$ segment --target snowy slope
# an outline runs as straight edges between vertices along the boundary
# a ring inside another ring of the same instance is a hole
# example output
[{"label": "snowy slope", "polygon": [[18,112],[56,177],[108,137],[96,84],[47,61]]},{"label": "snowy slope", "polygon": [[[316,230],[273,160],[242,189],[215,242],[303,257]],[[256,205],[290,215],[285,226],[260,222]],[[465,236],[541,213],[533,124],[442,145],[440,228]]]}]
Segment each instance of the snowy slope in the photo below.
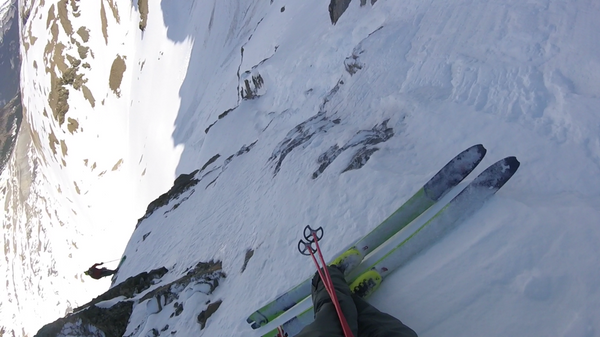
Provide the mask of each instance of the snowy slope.
[{"label": "snowy slope", "polygon": [[[450,157],[471,144],[481,142],[489,148],[487,164],[507,155],[515,155],[524,163],[517,176],[482,209],[441,242],[388,279],[370,302],[404,320],[422,335],[504,336],[595,335],[599,313],[597,272],[598,206],[598,100],[589,77],[582,74],[580,64],[586,64],[593,73],[598,65],[598,49],[589,33],[598,27],[591,13],[598,14],[598,7],[590,2],[567,5],[539,2],[503,4],[465,2],[458,4],[435,1],[429,4],[380,2],[371,7],[353,3],[335,27],[328,23],[324,4],[278,3],[285,11],[270,10],[244,47],[240,70],[262,75],[265,84],[260,98],[242,103],[203,135],[205,123],[195,129],[203,138],[200,163],[186,164],[197,159],[186,145],[180,166],[189,172],[217,154],[222,156],[206,168],[207,175],[176,211],[152,217],[139,226],[125,252],[129,258],[118,279],[164,265],[175,273],[199,260],[222,259],[229,278],[216,292],[224,301],[204,332],[206,336],[253,335],[243,320],[253,310],[312,273],[311,263],[294,249],[304,224],[324,225],[328,233],[326,253],[329,257],[382,221]],[[394,133],[361,169],[342,173],[354,150],[343,152],[315,181],[311,177],[319,166],[316,160],[336,143],[340,148],[352,141],[359,130],[369,130],[387,120]],[[274,177],[288,138],[300,142],[312,132],[314,136],[288,153]],[[257,142],[248,153],[233,159],[222,172],[225,159],[243,146]],[[245,250],[256,249],[246,271],[240,274]],[[181,90],[185,103],[186,90],[202,83],[186,79]],[[351,76],[343,66],[352,62],[362,68]],[[185,335],[186,323],[169,327]],[[195,59],[196,43],[190,67],[198,67],[202,58]],[[193,98],[203,103],[207,97],[198,91]],[[166,322],[145,325],[160,330]],[[173,241],[166,240],[174,230],[179,234]],[[208,40],[198,31],[195,40]]]},{"label": "snowy slope", "polygon": [[[95,281],[84,276],[83,271],[96,262],[119,259],[136,221],[143,213],[147,204],[171,185],[175,176],[174,172],[180,152],[172,142],[171,135],[178,105],[177,89],[185,72],[184,61],[189,52],[189,43],[143,43],[138,25],[140,18],[135,8],[112,1],[78,3],[62,1],[31,2],[23,0],[21,12],[29,15],[22,28],[22,89],[24,109],[24,119],[16,149],[7,168],[2,174],[4,258],[1,263],[0,283],[6,284],[7,292],[1,299],[0,327],[7,331],[15,330],[16,335],[32,335],[45,323],[61,316],[106,290],[110,284],[109,280]],[[174,53],[169,65],[158,68],[160,53]],[[159,39],[166,40],[166,31],[157,25],[156,32],[147,29]],[[160,92],[162,102],[149,102],[142,98],[147,91],[150,98]],[[169,74],[168,80],[149,81],[147,76],[167,77],[157,69]],[[155,108],[155,118],[146,118]],[[149,68],[157,70],[146,76]]]},{"label": "snowy slope", "polygon": [[[45,305],[13,281],[24,275],[41,288],[48,306],[71,298],[79,305],[99,293],[106,282],[93,283],[80,273],[98,259],[118,258],[123,248],[127,258],[116,281],[163,266],[169,269],[162,282],[175,280],[200,261],[221,260],[226,275],[210,298],[224,301],[202,331],[195,319],[207,298],[196,292],[181,297],[184,315],[170,317],[171,310],[154,313],[148,301],[138,303],[125,335],[142,336],[155,331],[165,335],[259,336],[273,327],[253,331],[245,322],[247,315],[314,272],[309,260],[295,251],[301,229],[307,224],[325,227],[325,255],[330,257],[375,227],[459,151],[481,142],[489,151],[477,173],[500,158],[513,154],[522,162],[518,173],[479,211],[387,279],[369,302],[400,319],[423,336],[596,336],[600,328],[600,274],[598,270],[600,229],[600,135],[599,96],[600,46],[596,38],[600,8],[596,1],[453,1],[353,2],[334,26],[323,1],[274,1],[238,1],[150,2],[146,30],[138,30],[139,9],[117,6],[120,20],[109,9],[113,1],[100,1],[109,15],[108,39],[103,38],[99,4],[79,3],[79,17],[69,17],[74,25],[90,25],[90,69],[81,69],[97,103],[93,107],[82,92],[73,89],[66,117],[78,118],[78,132],[70,132],[52,116],[47,97],[52,80],[43,67],[51,3],[35,7],[24,29],[39,39],[24,48],[23,84],[24,98],[28,131],[21,130],[23,158],[16,155],[2,182],[16,191],[26,172],[35,172],[27,204],[37,207],[32,212],[16,210],[13,225],[22,229],[35,218],[40,241],[50,247],[29,260],[40,259],[29,269],[12,264],[12,287],[20,300],[13,318],[2,311],[2,321],[21,319],[26,314],[41,317],[28,333],[59,315],[61,308],[42,315]],[[198,184],[170,204],[160,208],[134,228],[147,203],[170,188],[175,175],[197,171]],[[109,88],[108,74],[117,55],[125,56],[126,69],[118,94]],[[459,191],[460,187],[392,241],[400,240]],[[48,145],[51,133],[69,149],[55,154]],[[56,273],[39,279],[43,267],[54,264]],[[378,129],[394,135],[368,143]],[[25,242],[25,228],[10,237],[15,242]],[[255,252],[243,273],[244,257],[249,248]],[[17,209],[21,204],[15,192],[7,204]],[[24,248],[6,254],[15,258],[30,251]],[[67,41],[64,23],[56,38]],[[353,159],[365,166],[347,170]],[[247,99],[245,79],[255,99]],[[78,243],[66,249],[66,238]],[[65,52],[78,50],[74,41]]]}]

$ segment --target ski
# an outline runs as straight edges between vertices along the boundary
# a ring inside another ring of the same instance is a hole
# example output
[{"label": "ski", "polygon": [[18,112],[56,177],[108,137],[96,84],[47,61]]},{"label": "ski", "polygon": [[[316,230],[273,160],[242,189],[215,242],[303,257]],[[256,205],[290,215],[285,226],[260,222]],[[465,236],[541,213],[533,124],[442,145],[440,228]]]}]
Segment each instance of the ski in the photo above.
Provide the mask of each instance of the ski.
[{"label": "ski", "polygon": [[[354,278],[350,274],[350,288],[353,293],[364,298],[372,294],[379,286],[385,277],[403,265],[413,257],[432,245],[437,240],[457,225],[462,220],[481,208],[485,201],[497,192],[514,174],[520,165],[519,161],[514,157],[507,157],[497,162],[486,169],[444,207],[429,220],[407,238],[370,266],[367,271]],[[290,337],[295,335],[314,320],[312,306],[305,311],[285,322],[281,327]],[[271,331],[262,337],[277,336]]]},{"label": "ski", "polygon": [[[466,149],[451,160],[411,197],[390,216],[369,233],[340,255],[330,263],[342,266],[346,275],[361,263],[364,257],[390,238],[437,202],[448,192],[462,181],[481,161],[486,154],[486,150],[483,145],[479,144]],[[267,324],[310,295],[311,277],[289,290],[253,313],[248,317],[247,321],[255,330]]]}]

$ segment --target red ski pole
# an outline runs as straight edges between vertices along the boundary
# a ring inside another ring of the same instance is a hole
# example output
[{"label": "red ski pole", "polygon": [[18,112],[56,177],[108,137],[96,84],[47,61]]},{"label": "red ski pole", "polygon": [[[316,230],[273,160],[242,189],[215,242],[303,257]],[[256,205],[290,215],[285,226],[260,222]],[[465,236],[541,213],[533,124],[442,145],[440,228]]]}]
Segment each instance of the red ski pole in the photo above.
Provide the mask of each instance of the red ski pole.
[{"label": "red ski pole", "polygon": [[[327,292],[329,294],[341,324],[345,337],[353,337],[353,335],[345,317],[341,309],[327,266],[322,254],[318,241],[319,239],[317,233],[320,229],[323,232],[322,228],[314,230],[308,226],[304,229],[310,229],[310,236],[305,234],[305,238],[310,242],[299,241],[305,245],[305,250],[308,250],[311,256]],[[318,254],[321,261],[323,272],[315,255],[315,250]],[[316,249],[311,248],[311,242],[314,242]],[[300,243],[299,244],[299,249],[302,254],[307,255],[300,248]]]},{"label": "red ski pole", "polygon": [[278,326],[278,333],[276,337],[288,337],[287,332],[286,334],[282,327],[283,326]]}]

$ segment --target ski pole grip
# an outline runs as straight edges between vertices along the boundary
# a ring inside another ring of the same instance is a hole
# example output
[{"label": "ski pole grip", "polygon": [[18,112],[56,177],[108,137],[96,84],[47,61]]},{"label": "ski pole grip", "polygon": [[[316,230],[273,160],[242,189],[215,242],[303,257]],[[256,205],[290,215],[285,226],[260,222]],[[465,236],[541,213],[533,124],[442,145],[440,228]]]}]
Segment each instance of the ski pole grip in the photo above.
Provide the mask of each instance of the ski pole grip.
[{"label": "ski pole grip", "polygon": [[323,236],[324,232],[323,228],[321,227],[316,228],[318,229],[312,229],[308,224],[304,229],[304,238],[310,243],[314,242],[313,232],[317,236],[317,240],[321,240]]}]

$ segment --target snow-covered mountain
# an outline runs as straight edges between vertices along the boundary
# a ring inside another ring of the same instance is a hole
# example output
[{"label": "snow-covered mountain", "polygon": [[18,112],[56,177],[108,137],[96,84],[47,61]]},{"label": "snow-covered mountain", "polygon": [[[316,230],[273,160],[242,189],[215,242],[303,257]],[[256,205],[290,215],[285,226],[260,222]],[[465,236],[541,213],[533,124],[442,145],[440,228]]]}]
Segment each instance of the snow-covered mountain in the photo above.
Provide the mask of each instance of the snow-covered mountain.
[{"label": "snow-covered mountain", "polygon": [[[600,125],[600,80],[599,2],[593,0],[557,1],[542,0],[497,2],[464,0],[350,1],[133,1],[22,0],[19,5],[22,62],[21,89],[24,114],[16,147],[0,179],[4,208],[2,227],[4,249],[0,277],[7,290],[0,303],[0,331],[8,335],[32,336],[45,324],[67,315],[39,335],[212,336],[260,336],[274,327],[252,330],[245,320],[250,313],[313,273],[311,261],[297,252],[296,245],[306,224],[325,227],[324,253],[329,259],[376,226],[416,191],[455,154],[481,142],[488,150],[483,162],[467,180],[390,241],[399,243],[443,206],[480,171],[500,158],[514,154],[522,163],[518,172],[485,206],[385,280],[369,301],[380,309],[393,314],[423,336],[597,336],[600,330]],[[95,281],[82,274],[94,262],[117,260],[126,255],[112,288],[109,280]],[[99,312],[115,314],[110,325]],[[295,312],[311,305],[306,301]]]}]

